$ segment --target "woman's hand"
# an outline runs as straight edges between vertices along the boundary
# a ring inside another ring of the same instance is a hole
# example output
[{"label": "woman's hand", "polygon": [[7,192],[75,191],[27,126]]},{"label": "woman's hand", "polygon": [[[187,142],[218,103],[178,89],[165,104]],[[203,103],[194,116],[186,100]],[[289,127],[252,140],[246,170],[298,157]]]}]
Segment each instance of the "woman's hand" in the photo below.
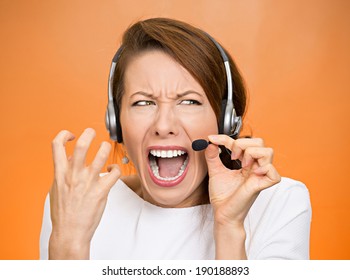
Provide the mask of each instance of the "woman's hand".
[{"label": "woman's hand", "polygon": [[[272,164],[273,158],[273,149],[265,147],[262,139],[252,138],[247,138],[235,140],[226,135],[212,135],[208,138],[214,145],[209,145],[205,152],[208,167],[209,181],[209,197],[214,210],[216,247],[217,247],[217,258],[245,258],[244,244],[245,238],[245,233],[243,225],[245,218],[251,206],[261,191],[279,182],[280,176]],[[224,166],[219,157],[218,145],[224,146],[231,151],[231,159],[235,160],[239,159],[242,163],[242,168],[239,170],[230,170]],[[241,249],[234,254],[227,242],[234,241],[237,249],[238,242]]]},{"label": "woman's hand", "polygon": [[71,132],[67,131],[61,131],[55,138],[52,143],[53,158],[54,164],[54,181],[50,193],[51,216],[52,224],[52,231],[49,243],[49,259],[89,259],[90,242],[102,216],[110,189],[120,177],[120,171],[117,165],[113,165],[108,168],[109,173],[101,178],[99,175],[108,158],[112,146],[107,142],[102,143],[93,161],[90,166],[86,166],[85,162],[88,149],[95,135],[95,131],[89,127],[82,134],[78,140],[74,149],[73,155],[67,158],[65,148],[65,144],[75,138]]}]

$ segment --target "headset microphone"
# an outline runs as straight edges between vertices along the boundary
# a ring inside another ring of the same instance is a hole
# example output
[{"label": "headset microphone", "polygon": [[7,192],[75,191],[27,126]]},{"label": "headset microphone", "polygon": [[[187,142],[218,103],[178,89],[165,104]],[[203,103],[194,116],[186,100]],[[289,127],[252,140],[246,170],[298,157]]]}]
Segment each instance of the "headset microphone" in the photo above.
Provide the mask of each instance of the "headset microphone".
[{"label": "headset microphone", "polygon": [[[207,148],[211,142],[204,139],[197,139],[192,142],[192,149],[195,151],[201,151]],[[234,166],[232,167],[228,167],[231,169],[242,169],[241,162],[239,159],[233,161]],[[221,154],[222,149],[226,150],[227,154],[231,156],[231,152],[224,146],[219,146],[219,153]],[[231,137],[233,136],[231,135],[230,135]]]},{"label": "headset microphone", "polygon": [[200,151],[206,149],[210,143],[210,142],[206,141],[208,140],[202,139],[197,139],[192,142],[192,149],[195,151]]},{"label": "headset microphone", "polygon": [[[204,139],[197,139],[192,142],[192,149],[195,151],[201,151],[205,149],[210,145],[208,144],[212,144],[213,143]],[[219,146],[219,154],[222,151],[220,147],[224,148],[230,156],[231,153],[227,148],[223,146]]]}]

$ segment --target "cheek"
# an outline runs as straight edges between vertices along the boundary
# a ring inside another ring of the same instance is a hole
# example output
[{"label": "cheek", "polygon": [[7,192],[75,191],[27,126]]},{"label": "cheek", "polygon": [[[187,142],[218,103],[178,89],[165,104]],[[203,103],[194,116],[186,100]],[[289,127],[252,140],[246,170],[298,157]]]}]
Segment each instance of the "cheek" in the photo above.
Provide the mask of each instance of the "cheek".
[{"label": "cheek", "polygon": [[123,139],[123,143],[126,149],[128,157],[135,163],[137,162],[137,159],[141,151],[140,147],[142,147],[142,143],[146,134],[147,127],[146,122],[140,122],[122,114],[120,120],[121,122]]},{"label": "cheek", "polygon": [[211,134],[217,134],[218,132],[218,125],[216,117],[214,113],[215,112],[212,112],[205,116],[207,117],[202,121],[198,123],[198,127],[208,135]]},{"label": "cheek", "polygon": [[181,122],[188,135],[190,136],[191,140],[199,139],[200,138],[204,138],[206,139],[208,135],[213,134],[217,134],[218,132],[218,127],[217,120],[215,114],[213,110],[209,110],[197,115],[188,115],[181,118]]}]

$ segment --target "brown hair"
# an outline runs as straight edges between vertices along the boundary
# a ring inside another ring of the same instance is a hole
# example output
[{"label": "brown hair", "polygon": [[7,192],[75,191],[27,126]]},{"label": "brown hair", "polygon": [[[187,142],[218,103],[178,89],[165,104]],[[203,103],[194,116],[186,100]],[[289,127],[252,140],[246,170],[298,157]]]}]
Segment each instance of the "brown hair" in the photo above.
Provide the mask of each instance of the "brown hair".
[{"label": "brown hair", "polygon": [[[122,40],[121,52],[115,70],[113,84],[113,89],[114,99],[119,113],[122,98],[124,91],[124,73],[130,59],[144,51],[155,50],[160,50],[169,55],[182,66],[197,80],[204,90],[215,113],[219,124],[221,118],[222,104],[222,100],[226,98],[227,92],[226,72],[221,54],[217,47],[205,32],[195,27],[183,22],[177,20],[165,18],[151,18],[134,24],[127,29],[124,34]],[[225,51],[229,59],[230,67],[232,76],[233,94],[233,102],[237,115],[243,117],[246,107],[246,92],[243,80],[235,63],[230,55]],[[232,162],[229,155],[225,152],[221,154],[222,161],[227,167],[234,168],[235,162]]]},{"label": "brown hair", "polygon": [[[227,92],[226,74],[221,54],[215,45],[205,32],[186,23],[177,20],[165,18],[152,18],[133,24],[124,34],[122,41],[122,50],[115,71],[113,86],[114,99],[119,110],[124,89],[124,85],[123,80],[126,67],[130,58],[144,51],[157,49],[163,51],[172,57],[181,65],[197,80],[204,90],[219,122],[220,119],[222,100],[226,98]],[[243,80],[231,56],[227,53],[229,60],[231,69],[233,86],[233,102],[238,116],[243,116],[245,111],[246,103],[246,93]]]}]

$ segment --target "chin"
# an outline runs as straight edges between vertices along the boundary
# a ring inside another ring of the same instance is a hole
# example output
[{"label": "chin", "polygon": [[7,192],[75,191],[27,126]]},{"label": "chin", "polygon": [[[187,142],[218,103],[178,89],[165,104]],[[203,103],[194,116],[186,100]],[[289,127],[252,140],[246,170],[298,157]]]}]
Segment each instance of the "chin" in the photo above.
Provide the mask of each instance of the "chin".
[{"label": "chin", "polygon": [[168,146],[150,146],[146,151],[146,155],[139,165],[141,167],[140,178],[142,182],[143,194],[143,198],[150,203],[163,207],[175,208],[180,207],[188,207],[200,204],[203,200],[203,185],[201,184],[207,173],[205,159],[200,157],[192,152],[187,150],[186,147],[180,146],[166,145]]},{"label": "chin", "polygon": [[151,203],[162,207],[171,208],[189,207],[194,206],[199,204],[203,201],[202,196],[203,192],[202,188],[202,184],[198,183],[198,178],[191,176],[192,172],[188,172],[187,176],[186,176],[177,184],[171,184],[171,186],[162,184],[161,185],[157,184],[150,178],[145,180],[144,189],[144,199]]}]

